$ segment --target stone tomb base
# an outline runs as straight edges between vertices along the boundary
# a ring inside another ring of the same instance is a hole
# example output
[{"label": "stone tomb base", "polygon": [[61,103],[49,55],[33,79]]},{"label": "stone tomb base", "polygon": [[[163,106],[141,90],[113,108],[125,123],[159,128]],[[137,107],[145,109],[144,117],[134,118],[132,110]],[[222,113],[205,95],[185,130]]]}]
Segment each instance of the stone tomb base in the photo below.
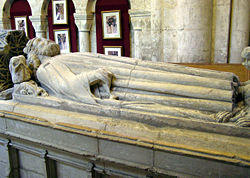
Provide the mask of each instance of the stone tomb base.
[{"label": "stone tomb base", "polygon": [[[92,114],[88,114],[84,113],[79,110],[72,111],[68,105],[62,101],[60,103],[53,101],[53,98],[43,101],[44,105],[36,105],[32,104],[32,100],[25,97],[30,103],[23,101],[18,101],[18,95],[15,100],[4,101],[0,101],[0,177],[14,176],[29,177],[97,177],[103,175],[114,177],[165,177],[169,176],[186,177],[248,177],[250,174],[250,129],[215,123],[207,123],[199,121],[190,121],[171,119],[162,125],[138,122],[138,119],[119,119],[114,116],[102,116],[102,113]],[[63,106],[66,109],[58,109]]]}]

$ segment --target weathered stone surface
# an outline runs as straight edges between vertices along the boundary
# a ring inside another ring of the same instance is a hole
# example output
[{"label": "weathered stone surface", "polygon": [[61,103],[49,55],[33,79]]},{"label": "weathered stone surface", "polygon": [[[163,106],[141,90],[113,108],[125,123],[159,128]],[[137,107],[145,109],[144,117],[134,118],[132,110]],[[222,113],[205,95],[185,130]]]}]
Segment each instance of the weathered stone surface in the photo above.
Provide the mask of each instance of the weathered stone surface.
[{"label": "weathered stone surface", "polygon": [[4,163],[0,162],[0,177],[8,177],[8,165],[7,167],[6,163]]},{"label": "weathered stone surface", "polygon": [[57,176],[63,178],[75,177],[82,178],[90,178],[91,176],[91,172],[89,172],[76,168],[73,167],[66,164],[65,164],[58,162],[57,165]]},{"label": "weathered stone surface", "polygon": [[[8,144],[9,140],[2,138],[0,138],[0,177],[8,177],[10,172],[10,162],[8,148]],[[0,131],[1,133],[1,128]],[[1,121],[0,123],[1,125]]]},{"label": "weathered stone surface", "polygon": [[27,95],[40,96],[48,96],[47,92],[42,88],[37,85],[38,84],[31,80],[30,81],[19,83],[21,84],[14,84],[14,87],[13,94]]},{"label": "weathered stone surface", "polygon": [[[37,152],[36,149],[27,149],[26,144],[36,143],[36,146],[48,150],[48,156],[59,164],[57,168],[62,173],[66,170],[72,171],[76,169],[73,173],[86,175],[91,168],[85,163],[85,158],[94,164],[107,163],[110,167],[105,167],[106,173],[110,175],[120,175],[134,175],[128,171],[128,167],[136,168],[142,170],[147,170],[165,175],[169,175],[214,176],[223,175],[228,176],[232,175],[236,177],[249,174],[249,133],[249,129],[213,123],[214,130],[199,131],[182,127],[154,127],[146,124],[116,118],[104,117],[60,110],[38,106],[20,103],[16,106],[15,113],[5,113],[4,117],[7,121],[8,125],[6,129],[2,134],[7,134],[12,141],[12,146],[21,149],[25,148],[25,153],[34,155],[39,155],[41,151]],[[110,165],[110,162],[117,165],[123,165],[126,174],[122,174],[117,168]],[[13,137],[18,137],[23,144],[23,148],[14,144]],[[92,153],[93,149],[91,140],[96,140],[96,152]],[[36,172],[28,169],[22,169],[24,175]],[[203,123],[194,122],[192,123],[196,128],[200,125],[209,126]],[[40,117],[30,117],[36,116],[39,111]],[[32,156],[39,159],[42,159],[37,156]],[[29,112],[29,116],[25,115]],[[232,172],[228,171],[232,168]],[[179,119],[179,126],[181,123]]]},{"label": "weathered stone surface", "polygon": [[229,26],[230,20],[230,0],[215,0],[217,1],[213,1],[213,11],[212,30],[212,37],[211,44],[212,42],[211,55],[211,62],[218,63],[227,63],[228,57],[228,50],[229,38],[229,34],[230,24]]},{"label": "weathered stone surface", "polygon": [[[235,166],[232,165],[222,164],[210,161],[211,160],[206,160],[195,157],[185,157],[185,158],[180,155],[173,155],[169,153],[159,152],[161,151],[156,151],[155,156],[155,166],[160,168],[173,171],[174,170],[177,172],[181,173],[185,172],[186,173],[190,176],[199,176],[217,177],[221,176],[230,177],[241,176],[246,177],[248,176],[250,172],[249,168],[239,168]],[[205,166],[199,167],[201,166],[199,165],[207,165]],[[200,170],[195,168],[200,167]],[[178,162],[175,161],[178,160]]]},{"label": "weathered stone surface", "polygon": [[2,118],[0,118],[0,131],[4,131],[6,128],[5,120]]},{"label": "weathered stone surface", "polygon": [[249,23],[250,19],[249,13],[250,9],[250,5],[249,7],[250,1],[248,0],[239,0],[237,1],[233,1],[232,8],[233,13],[232,18],[231,28],[231,32],[230,57],[230,63],[242,63],[242,59],[240,54],[243,49],[247,46],[249,45],[249,33],[250,27]]},{"label": "weathered stone surface", "polygon": [[143,165],[151,167],[152,165],[153,167],[153,151],[145,149],[146,148],[136,147],[132,145],[125,144],[121,144],[123,143],[118,144],[114,142],[110,141],[103,140],[99,140],[99,147],[100,155],[103,156],[108,157],[119,160],[127,161],[131,161],[135,163],[139,163]]},{"label": "weathered stone surface", "polygon": [[45,176],[44,173],[43,161],[45,161],[37,155],[38,156],[33,155],[23,151],[19,151],[19,164],[21,169],[24,174],[28,174],[26,176],[30,175],[31,177],[32,173],[34,175]]},{"label": "weathered stone surface", "polygon": [[250,59],[250,46],[245,48],[244,48],[241,53],[241,57],[243,58]]},{"label": "weathered stone surface", "polygon": [[13,99],[12,98],[13,88],[10,88],[1,92],[0,93],[0,99],[5,100]]},{"label": "weathered stone surface", "polygon": [[[229,122],[232,117],[240,110],[237,106],[237,102],[243,99],[238,97],[239,80],[237,76],[232,73],[198,69],[172,64],[157,63],[135,59],[87,53],[75,53],[62,55],[58,55],[58,45],[49,40],[36,38],[27,43],[25,50],[28,56],[27,60],[31,66],[27,66],[23,56],[19,56],[11,59],[10,67],[15,85],[14,89],[15,99],[19,101],[49,106],[56,106],[57,108],[97,114],[110,117],[115,117],[123,119],[131,119],[155,125],[162,123],[167,124],[162,118],[174,119],[183,118],[194,120],[201,120],[211,122]],[[39,98],[28,101],[28,97],[21,97],[25,95],[46,96],[48,92],[49,97],[41,100]],[[33,77],[47,92],[37,86],[33,81],[28,83],[26,82],[31,78],[31,74],[30,70],[33,70]],[[44,45],[51,46],[51,51],[46,54]],[[74,102],[82,103],[86,106],[81,109],[81,105]],[[57,100],[51,99],[51,96],[56,97]]]},{"label": "weathered stone surface", "polygon": [[43,178],[46,176],[33,172],[34,171],[29,171],[24,169],[20,169],[20,176],[23,177],[28,177],[32,178],[30,177],[34,178],[32,177],[37,178]]},{"label": "weathered stone surface", "polygon": [[21,56],[12,57],[9,64],[9,68],[11,75],[13,84],[19,84],[23,82],[25,82],[31,79],[31,71],[27,65],[26,64],[26,58],[24,56],[20,55]]},{"label": "weathered stone surface", "polygon": [[[57,145],[63,148],[65,145],[70,143],[72,145],[71,149],[79,149],[83,152],[87,152],[90,151],[90,154],[95,154],[97,151],[97,140],[94,138],[78,135],[73,135],[69,133],[64,133],[59,130],[54,130],[56,131],[52,134],[54,135],[59,139],[55,139],[51,137],[50,138],[51,133],[49,132],[47,127],[36,127],[28,128],[30,127],[26,123],[22,123],[16,122],[10,120],[8,121],[7,122],[7,127],[11,130],[17,130],[17,132],[16,133],[25,137],[31,137],[29,138],[39,139],[39,141],[44,143],[49,142]],[[61,136],[63,135],[67,135],[67,138]],[[78,142],[78,144],[74,143]],[[42,121],[45,122],[46,124],[46,121]],[[60,123],[57,124],[60,125]],[[65,127],[67,126],[62,126]]]}]

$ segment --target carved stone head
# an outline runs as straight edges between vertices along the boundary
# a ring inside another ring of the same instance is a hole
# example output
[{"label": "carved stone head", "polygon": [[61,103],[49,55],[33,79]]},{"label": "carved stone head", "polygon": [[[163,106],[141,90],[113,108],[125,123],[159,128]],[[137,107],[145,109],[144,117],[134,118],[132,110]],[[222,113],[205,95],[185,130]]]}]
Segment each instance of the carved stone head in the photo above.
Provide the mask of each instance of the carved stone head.
[{"label": "carved stone head", "polygon": [[11,74],[12,80],[13,83],[16,84],[26,81],[30,80],[31,78],[31,71],[26,64],[26,60],[24,56],[20,55],[18,56],[12,57],[9,64],[9,69]]},{"label": "carved stone head", "polygon": [[23,52],[29,55],[30,53],[43,56],[52,57],[60,54],[60,48],[58,44],[57,44],[53,41],[43,38],[34,38],[30,40],[29,41],[26,45],[26,46],[23,51],[25,51]]}]

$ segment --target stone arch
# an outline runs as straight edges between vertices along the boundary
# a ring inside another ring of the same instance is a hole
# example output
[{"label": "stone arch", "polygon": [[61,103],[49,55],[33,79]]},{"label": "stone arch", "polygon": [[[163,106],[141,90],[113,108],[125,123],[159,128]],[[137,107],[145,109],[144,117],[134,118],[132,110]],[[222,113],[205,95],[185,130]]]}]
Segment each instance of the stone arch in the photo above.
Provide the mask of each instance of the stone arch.
[{"label": "stone arch", "polygon": [[[76,22],[77,27],[78,25],[79,33],[79,48],[81,52],[91,51],[94,52],[96,51],[95,44],[94,44],[96,40],[94,36],[96,36],[95,33],[95,17],[94,15],[96,11],[96,8],[95,10],[97,0],[74,0],[76,9],[76,13],[74,14]],[[131,7],[131,0],[127,0],[129,5],[129,10]]]},{"label": "stone arch", "polygon": [[[19,1],[17,2],[15,0],[5,0],[7,1],[2,1],[0,4],[2,8],[2,14],[0,16],[1,20],[0,21],[0,28],[7,29],[12,29],[14,28],[13,21],[13,16],[19,16],[19,15],[21,11],[18,11],[17,14],[13,13],[11,14],[12,7],[17,10],[19,8],[15,8],[18,6],[13,6],[15,2],[18,3],[20,3]],[[29,30],[29,35],[32,39],[34,36],[34,29],[29,19],[27,19],[28,25],[27,23]],[[25,2],[26,6],[25,10],[26,9],[28,9],[29,13],[28,11],[29,17],[31,12],[32,14],[32,11],[30,3],[28,0],[24,0],[26,1],[20,1],[23,3]],[[28,8],[29,6],[29,10]]]},{"label": "stone arch", "polygon": [[10,9],[12,4],[14,1],[15,0],[7,0],[4,2],[3,0],[3,4],[2,8],[3,6],[2,13],[2,20],[1,18],[3,25],[2,24],[3,28],[4,29],[11,29],[10,13]]},{"label": "stone arch", "polygon": [[[95,11],[96,4],[97,0],[72,0],[76,2],[74,3],[77,4],[76,9],[77,14],[78,12],[82,12],[85,11],[85,13],[90,14],[90,13],[94,13]],[[129,9],[131,9],[131,0],[127,0],[129,5]]]},{"label": "stone arch", "polygon": [[[92,7],[93,9],[91,10],[94,10],[95,13],[96,8],[95,10],[97,0],[91,1],[92,0],[88,0],[87,8]],[[126,0],[128,1],[129,9],[131,8],[131,1],[130,0]]]},{"label": "stone arch", "polygon": [[47,12],[49,3],[51,0],[44,0],[41,7],[41,14],[46,14],[47,16]]},{"label": "stone arch", "polygon": [[[41,8],[41,14],[46,14],[47,16],[48,7],[51,0],[43,0]],[[75,5],[79,4],[77,3],[81,1],[80,0],[72,0],[72,1],[75,6],[76,9],[78,7]]]}]

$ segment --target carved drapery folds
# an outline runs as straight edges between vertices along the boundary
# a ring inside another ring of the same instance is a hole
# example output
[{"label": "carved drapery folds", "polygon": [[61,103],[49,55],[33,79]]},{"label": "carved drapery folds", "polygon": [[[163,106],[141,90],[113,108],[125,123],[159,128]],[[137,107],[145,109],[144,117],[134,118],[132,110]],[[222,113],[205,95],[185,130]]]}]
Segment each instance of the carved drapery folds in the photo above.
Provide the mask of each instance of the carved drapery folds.
[{"label": "carved drapery folds", "polygon": [[[41,64],[37,69],[33,70],[33,77],[48,93],[48,95],[56,97],[58,100],[54,100],[49,97],[44,98],[45,102],[38,102],[42,105],[57,106],[64,105],[61,107],[84,112],[90,112],[105,116],[131,119],[157,126],[163,125],[167,124],[169,119],[181,119],[202,120],[206,122],[225,122],[235,123],[240,126],[249,126],[249,118],[247,114],[248,106],[241,105],[248,87],[241,86],[239,82],[238,77],[231,73],[192,68],[173,64],[157,63],[135,59],[97,54],[85,53],[74,53],[59,55],[59,46],[52,41],[36,38],[29,42],[24,50],[28,56],[27,62],[30,64],[36,63],[39,59]],[[24,67],[20,70],[11,69],[12,73],[18,77],[22,77],[23,83],[19,82],[15,82],[14,93],[14,99],[23,100],[32,104],[37,104],[36,96],[47,96],[47,93],[33,82],[25,78],[27,72],[31,73],[24,61],[19,63]],[[15,59],[19,59],[23,61],[24,57],[19,56],[11,59],[14,67],[19,64]],[[30,95],[36,97],[32,99],[25,99],[25,95]]]}]

